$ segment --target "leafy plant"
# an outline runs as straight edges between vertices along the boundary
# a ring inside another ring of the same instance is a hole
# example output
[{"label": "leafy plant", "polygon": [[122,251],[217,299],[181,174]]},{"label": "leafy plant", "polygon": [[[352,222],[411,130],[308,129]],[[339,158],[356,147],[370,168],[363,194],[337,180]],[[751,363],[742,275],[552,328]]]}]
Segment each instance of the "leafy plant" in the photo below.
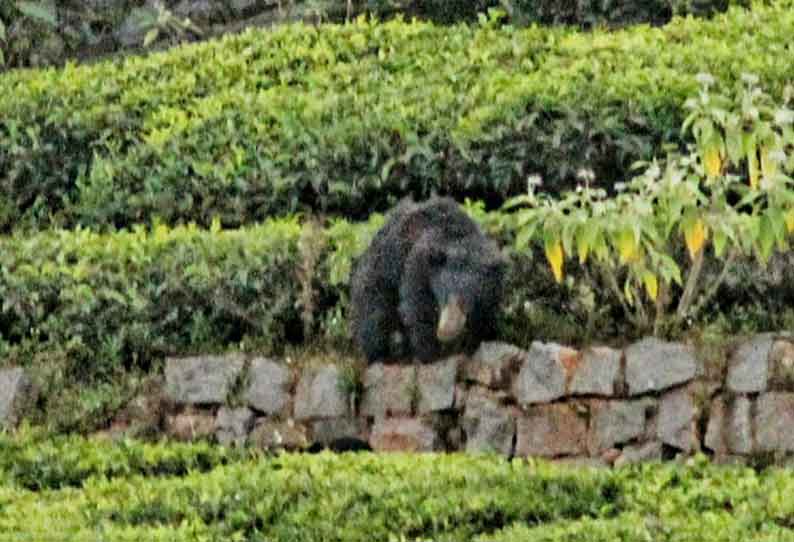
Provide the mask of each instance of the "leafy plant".
[{"label": "leafy plant", "polygon": [[794,56],[778,54],[779,43],[794,32],[794,13],[780,0],[748,10],[733,9],[710,20],[677,19],[661,29],[643,27],[581,33],[569,28],[516,28],[487,18],[475,25],[439,26],[417,21],[357,19],[346,25],[285,25],[267,31],[253,30],[156,54],[54,70],[11,72],[0,78],[0,231],[82,226],[110,230],[158,220],[170,225],[193,221],[207,228],[216,216],[225,227],[236,227],[295,212],[316,212],[359,219],[387,209],[401,196],[412,194],[419,199],[435,192],[488,201],[490,209],[524,190],[527,176],[537,172],[545,180],[542,190],[555,193],[575,185],[579,169],[592,169],[600,187],[612,191],[614,184],[632,177],[631,163],[650,159],[661,141],[683,142],[679,129],[688,112],[681,104],[698,90],[694,75],[707,69],[728,83],[742,71],[757,73],[775,101],[781,99],[794,67]]},{"label": "leafy plant", "polygon": [[[628,318],[639,328],[659,332],[661,326],[679,326],[694,315],[714,296],[738,256],[754,255],[763,266],[774,249],[786,250],[788,236],[794,229],[794,180],[788,175],[793,171],[794,115],[786,106],[774,107],[770,96],[757,87],[757,78],[746,76],[735,95],[713,93],[711,76],[702,76],[699,98],[687,101],[686,107],[691,111],[682,128],[692,130],[696,142],[685,155],[671,152],[666,159],[646,164],[646,170],[609,199],[604,190],[591,188],[588,182],[559,199],[536,195],[531,182],[528,194],[512,199],[505,209],[517,209],[513,216],[517,248],[524,250],[533,242],[540,242],[556,280],[562,282],[566,258],[576,257],[585,270],[585,278],[603,284],[620,302]],[[704,284],[703,267],[707,252],[720,264],[722,271],[708,284]]]}]

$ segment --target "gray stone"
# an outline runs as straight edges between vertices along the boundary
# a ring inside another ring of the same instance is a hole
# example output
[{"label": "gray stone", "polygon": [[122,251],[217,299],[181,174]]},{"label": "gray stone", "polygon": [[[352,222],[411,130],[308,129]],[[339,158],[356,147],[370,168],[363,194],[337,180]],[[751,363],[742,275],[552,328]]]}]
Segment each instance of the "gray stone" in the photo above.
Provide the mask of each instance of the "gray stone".
[{"label": "gray stone", "polygon": [[125,19],[117,28],[114,32],[114,37],[123,47],[134,47],[142,44],[146,34],[153,26],[156,22],[158,17],[158,10],[148,0],[144,6],[131,9]]},{"label": "gray stone", "polygon": [[176,403],[185,404],[221,404],[225,402],[233,385],[240,375],[244,364],[243,358],[237,354],[226,356],[204,356],[177,358],[167,358],[165,367],[166,389],[167,396]]},{"label": "gray stone", "polygon": [[217,22],[222,22],[227,9],[223,2],[219,2],[210,0],[181,0],[173,9],[173,13],[180,18],[188,18],[194,23],[206,24]]},{"label": "gray stone", "polygon": [[553,404],[551,405],[539,405],[531,408],[526,415],[518,418],[517,423],[516,456],[533,456],[554,457],[568,455],[582,455],[586,454],[587,426],[586,422],[571,404]]},{"label": "gray stone", "polygon": [[359,419],[348,417],[342,418],[334,418],[317,420],[311,423],[312,430],[311,433],[312,441],[324,445],[326,445],[341,438],[351,437],[354,438],[361,438],[366,436],[366,424]]},{"label": "gray stone", "polygon": [[737,454],[750,454],[753,449],[752,424],[752,402],[747,396],[736,396],[734,397],[717,397],[712,401],[705,439],[705,446],[713,451],[716,455]]},{"label": "gray stone", "polygon": [[215,433],[217,441],[223,445],[234,445],[239,446],[244,444],[254,424],[255,418],[254,412],[245,407],[239,408],[231,408],[223,406],[219,409],[215,421]]},{"label": "gray stone", "polygon": [[550,402],[565,395],[566,375],[565,359],[578,355],[575,350],[556,344],[545,344],[536,341],[532,343],[531,347],[524,360],[514,385],[514,394],[519,403],[524,405]]},{"label": "gray stone", "polygon": [[248,374],[249,380],[248,387],[244,394],[243,399],[248,406],[267,415],[278,415],[283,414],[288,410],[290,399],[291,376],[289,370],[281,364],[265,358],[256,358],[251,361]]},{"label": "gray stone", "polygon": [[8,428],[16,426],[20,421],[25,412],[35,399],[35,390],[31,380],[22,368],[0,369],[0,428]]},{"label": "gray stone", "polygon": [[643,401],[595,401],[591,409],[591,421],[588,441],[591,454],[596,454],[613,447],[618,444],[622,444],[638,438],[645,432],[645,414],[646,406]]},{"label": "gray stone", "polygon": [[268,5],[275,3],[273,0],[269,0],[265,2],[261,0],[230,0],[229,5],[237,16],[249,17],[261,11],[263,7],[262,4]]},{"label": "gray stone", "polygon": [[278,421],[265,418],[261,418],[256,421],[254,429],[250,433],[248,441],[252,446],[265,450],[277,450],[281,449],[293,451],[302,449],[308,446],[308,440],[306,434],[306,428],[301,424],[297,424],[291,419],[284,421]]},{"label": "gray stone", "polygon": [[415,418],[388,418],[386,419],[377,419],[373,425],[370,443],[373,450],[381,452],[385,451],[414,452],[430,452],[442,449],[442,441],[436,429],[430,424]]},{"label": "gray stone", "polygon": [[502,406],[496,397],[481,388],[473,388],[468,396],[464,413],[461,424],[466,435],[466,452],[495,452],[508,456],[512,454],[514,438],[516,430],[516,416],[509,407]]},{"label": "gray stone", "polygon": [[569,393],[573,395],[593,395],[614,396],[616,392],[616,386],[619,382],[620,369],[622,355],[622,351],[604,347],[595,347],[584,350],[580,361],[571,378],[569,386]]},{"label": "gray stone", "polygon": [[727,389],[735,393],[749,393],[766,391],[769,365],[769,356],[773,343],[773,337],[769,335],[758,335],[751,340],[740,345],[730,358],[726,381]]},{"label": "gray stone", "polygon": [[774,341],[769,358],[769,381],[767,384],[768,389],[776,391],[794,391],[794,343],[782,340]]},{"label": "gray stone", "polygon": [[493,389],[508,389],[513,376],[524,363],[527,353],[514,345],[502,342],[482,342],[473,356],[464,366],[464,377],[466,381],[474,382]]},{"label": "gray stone", "polygon": [[340,369],[332,365],[328,365],[316,370],[308,370],[304,372],[298,384],[295,399],[295,420],[299,420],[342,417],[348,415],[348,400],[341,388],[340,384],[342,376]]},{"label": "gray stone", "polygon": [[696,424],[697,410],[691,392],[686,388],[681,388],[665,394],[660,401],[659,414],[657,421],[657,434],[662,443],[667,444],[685,452],[690,452],[698,448],[698,440]]},{"label": "gray stone", "polygon": [[756,403],[755,427],[757,449],[761,451],[788,452],[794,451],[794,393],[772,392],[759,395]]},{"label": "gray stone", "polygon": [[626,379],[630,395],[637,395],[649,392],[663,390],[688,381],[694,378],[698,372],[698,364],[691,347],[677,343],[664,342],[654,337],[648,337],[628,347],[625,352],[626,360]]},{"label": "gray stone", "polygon": [[202,410],[189,409],[186,411],[178,414],[166,416],[165,431],[168,436],[177,440],[188,441],[213,435],[215,428],[215,417],[211,412]]},{"label": "gray stone", "polygon": [[361,415],[373,417],[396,416],[409,416],[412,412],[412,404],[417,384],[416,368],[412,365],[386,365],[377,363],[369,366],[364,374],[363,383],[364,388],[361,406]]},{"label": "gray stone", "polygon": [[662,457],[662,443],[658,441],[651,441],[649,442],[627,446],[623,450],[620,456],[615,461],[614,465],[616,468],[626,465],[652,461],[660,461]]},{"label": "gray stone", "polygon": [[463,358],[457,355],[435,363],[419,366],[417,382],[419,394],[418,412],[422,414],[451,409],[455,403],[455,387],[459,364]]}]

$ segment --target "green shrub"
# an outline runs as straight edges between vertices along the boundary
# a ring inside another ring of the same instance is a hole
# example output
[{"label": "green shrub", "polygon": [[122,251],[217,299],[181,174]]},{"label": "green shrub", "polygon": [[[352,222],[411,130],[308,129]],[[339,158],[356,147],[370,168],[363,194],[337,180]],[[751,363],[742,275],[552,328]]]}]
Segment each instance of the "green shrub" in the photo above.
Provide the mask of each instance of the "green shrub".
[{"label": "green shrub", "polygon": [[0,318],[0,347],[7,357],[9,344],[19,356],[27,350],[66,351],[75,362],[74,370],[87,379],[112,373],[116,367],[150,363],[152,356],[189,349],[241,343],[253,336],[261,347],[272,346],[288,337],[296,321],[300,330],[294,271],[298,261],[298,241],[301,227],[296,219],[285,219],[238,231],[200,230],[193,225],[170,230],[163,226],[104,236],[86,230],[46,232],[32,237],[19,235],[0,240],[0,290],[3,303]]},{"label": "green shrub", "polygon": [[466,540],[476,533],[488,532],[515,521],[536,523],[595,515],[609,509],[620,490],[602,473],[592,472],[578,475],[548,466],[484,456],[392,454],[381,456],[370,454],[285,455],[253,462],[245,461],[219,467],[207,473],[193,472],[180,478],[151,479],[134,475],[107,480],[101,477],[88,479],[79,490],[45,491],[36,494],[15,490],[0,493],[0,533],[37,538],[45,533],[51,518],[58,517],[62,533],[70,533],[70,540],[83,540],[101,530],[106,540],[128,540],[146,533],[146,540],[158,540],[157,535],[170,530],[170,540],[199,539],[342,541],[387,540],[402,536],[408,539]]},{"label": "green shrub", "polygon": [[149,444],[126,441],[115,442],[99,440],[88,440],[83,437],[71,435],[36,435],[29,433],[12,436],[0,433],[0,470],[9,484],[34,491],[59,489],[67,487],[81,487],[89,478],[96,477],[107,479],[137,476],[184,476],[191,472],[206,472],[224,464],[235,462],[244,457],[245,452],[211,445],[203,442],[191,443],[163,443]]},{"label": "green shrub", "polygon": [[[23,488],[11,462],[0,463],[0,540],[96,540],[98,536],[110,542],[141,540],[359,541],[370,540],[417,540],[501,542],[532,540],[547,542],[670,541],[727,542],[737,540],[788,542],[794,539],[794,510],[790,496],[794,486],[790,470],[774,468],[757,471],[743,467],[719,467],[700,455],[683,464],[643,464],[611,470],[564,467],[533,460],[457,454],[354,454],[284,455],[252,459],[202,445],[142,445],[131,441],[117,447],[72,437],[54,445],[65,458],[49,454],[53,472],[40,471],[53,483],[36,491]],[[13,456],[39,456],[46,443],[21,441]],[[154,468],[176,457],[180,467]],[[34,469],[45,469],[46,461],[35,462]],[[70,483],[58,483],[60,471]],[[14,441],[5,437],[0,446]],[[82,454],[85,461],[73,461]],[[204,462],[193,459],[211,457]]]},{"label": "green shrub", "polygon": [[661,141],[679,142],[684,100],[697,89],[695,74],[706,71],[729,83],[743,72],[756,73],[774,98],[782,96],[794,63],[781,45],[794,30],[794,12],[784,0],[771,7],[756,5],[752,11],[733,9],[711,20],[677,19],[662,29],[638,27],[616,32],[577,33],[570,30],[502,27],[492,21],[475,26],[438,27],[424,23],[358,21],[349,25],[287,26],[271,31],[252,31],[145,57],[56,70],[10,72],[0,77],[0,230],[81,225],[103,228],[153,222],[157,218],[168,224],[194,221],[206,227],[216,215],[226,227],[238,226],[304,208],[361,217],[371,209],[384,209],[406,192],[421,196],[437,191],[486,199],[490,206],[525,190],[527,175],[540,173],[549,192],[574,185],[580,170],[593,170],[606,188],[628,177],[631,163],[651,157]]},{"label": "green shrub", "polygon": [[[774,252],[787,252],[794,225],[794,114],[787,104],[779,106],[757,84],[757,79],[746,74],[736,89],[712,89],[714,79],[704,74],[699,96],[686,102],[691,114],[684,123],[684,130],[692,130],[696,142],[684,156],[674,152],[665,160],[652,163],[612,199],[603,191],[585,186],[560,198],[538,197],[531,186],[528,195],[515,198],[507,207],[519,207],[510,217],[519,250],[526,250],[531,243],[543,249],[558,283],[563,281],[565,261],[575,258],[587,269],[592,288],[610,290],[623,307],[625,316],[636,328],[658,334],[662,326],[681,326],[686,319],[699,318],[702,310],[718,293],[738,258],[756,257],[759,268],[765,266]],[[704,263],[710,259],[714,271],[707,274]]]}]

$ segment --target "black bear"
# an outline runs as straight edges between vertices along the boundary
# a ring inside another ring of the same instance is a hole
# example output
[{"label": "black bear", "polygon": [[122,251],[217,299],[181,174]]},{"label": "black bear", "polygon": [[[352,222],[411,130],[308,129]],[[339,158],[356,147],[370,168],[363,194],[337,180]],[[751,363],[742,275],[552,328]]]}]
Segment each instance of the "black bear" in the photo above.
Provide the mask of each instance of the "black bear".
[{"label": "black bear", "polygon": [[376,233],[371,244],[358,261],[351,277],[351,321],[354,340],[364,353],[370,363],[380,360],[414,357],[423,362],[429,362],[456,351],[473,352],[481,341],[494,338],[496,317],[501,301],[505,262],[497,247],[451,198],[434,197],[420,204],[406,198],[390,213],[384,226]]}]

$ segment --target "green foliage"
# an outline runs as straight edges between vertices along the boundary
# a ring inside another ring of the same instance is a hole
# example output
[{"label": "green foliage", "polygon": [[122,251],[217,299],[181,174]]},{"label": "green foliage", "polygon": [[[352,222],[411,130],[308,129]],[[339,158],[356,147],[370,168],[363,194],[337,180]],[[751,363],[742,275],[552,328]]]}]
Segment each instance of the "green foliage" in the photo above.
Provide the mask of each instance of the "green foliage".
[{"label": "green foliage", "polygon": [[80,488],[35,493],[15,488],[12,482],[0,490],[0,532],[36,538],[44,533],[52,517],[59,517],[60,533],[69,533],[69,540],[83,540],[100,530],[107,540],[127,540],[144,534],[147,540],[157,540],[161,533],[171,532],[171,540],[193,539],[362,541],[367,540],[412,539],[465,540],[478,533],[487,532],[513,522],[544,522],[607,513],[618,490],[604,474],[593,472],[576,475],[545,465],[487,457],[388,454],[335,455],[327,454],[286,456],[238,462],[203,473],[197,470],[178,478],[149,478],[133,474],[109,479],[101,476],[87,478]]},{"label": "green foliage", "polygon": [[236,449],[220,447],[201,442],[187,444],[177,443],[166,443],[147,444],[126,440],[115,442],[100,440],[88,440],[83,437],[63,435],[59,436],[38,434],[31,431],[12,436],[0,433],[0,472],[8,484],[34,491],[62,489],[68,487],[81,487],[90,478],[108,479],[137,476],[153,477],[160,476],[184,476],[191,472],[207,472],[221,465],[240,460],[246,453]]},{"label": "green foliage", "polygon": [[147,367],[153,357],[188,349],[245,343],[252,336],[260,347],[281,343],[298,319],[295,282],[300,224],[292,218],[237,231],[220,230],[217,226],[206,232],[192,226],[169,229],[164,226],[104,236],[86,230],[52,231],[31,237],[19,235],[0,240],[0,296],[3,300],[0,322],[0,349],[8,360],[25,362],[30,352],[65,352],[74,364],[71,369],[87,380],[111,374],[118,365]]},{"label": "green foliage", "polygon": [[[686,102],[692,112],[683,125],[693,130],[696,143],[685,156],[673,152],[663,163],[654,162],[614,198],[608,198],[604,191],[585,185],[559,199],[538,196],[532,191],[509,202],[508,208],[520,207],[510,218],[516,230],[516,248],[525,251],[531,242],[542,245],[557,281],[562,282],[564,259],[574,257],[589,271],[585,277],[610,290],[621,303],[628,318],[640,329],[659,331],[661,325],[680,326],[686,318],[694,317],[717,292],[736,259],[753,255],[764,266],[775,249],[787,251],[789,235],[794,231],[794,145],[794,113],[786,106],[775,106],[772,99],[757,86],[757,78],[746,76],[735,94],[712,93],[713,78],[703,75],[700,97]],[[703,274],[704,259],[709,248],[709,256],[722,267],[716,279]]]},{"label": "green foliage", "polygon": [[[562,467],[538,461],[458,454],[355,454],[283,455],[250,459],[249,453],[196,444],[143,445],[129,440],[116,445],[73,437],[51,442],[0,436],[0,446],[9,453],[0,457],[0,539],[52,539],[54,517],[63,540],[95,540],[99,532],[104,540],[301,540],[311,541],[418,540],[501,542],[532,540],[553,542],[648,541],[683,542],[697,539],[706,542],[794,540],[793,478],[786,469],[769,468],[759,472],[745,467],[717,467],[700,455],[684,464],[647,464],[612,470]],[[43,484],[20,469],[16,460],[40,475]]]},{"label": "green foliage", "polygon": [[681,105],[698,88],[694,75],[705,70],[729,83],[743,71],[757,73],[772,96],[779,99],[794,67],[794,59],[779,48],[794,29],[794,12],[781,2],[747,11],[735,8],[711,20],[677,19],[663,28],[636,27],[617,32],[578,33],[569,29],[513,28],[489,19],[472,26],[440,27],[421,22],[358,20],[352,24],[314,27],[293,24],[270,31],[252,31],[144,57],[55,70],[10,72],[0,77],[0,230],[80,225],[105,228],[160,221],[170,225],[192,221],[207,227],[216,215],[227,228],[306,208],[360,217],[372,209],[383,210],[407,192],[422,198],[434,190],[495,201],[524,191],[528,174],[539,173],[550,192],[573,185],[578,170],[591,168],[607,187],[629,176],[629,165],[638,159],[649,159],[662,139],[681,140],[678,130],[687,112]]}]

